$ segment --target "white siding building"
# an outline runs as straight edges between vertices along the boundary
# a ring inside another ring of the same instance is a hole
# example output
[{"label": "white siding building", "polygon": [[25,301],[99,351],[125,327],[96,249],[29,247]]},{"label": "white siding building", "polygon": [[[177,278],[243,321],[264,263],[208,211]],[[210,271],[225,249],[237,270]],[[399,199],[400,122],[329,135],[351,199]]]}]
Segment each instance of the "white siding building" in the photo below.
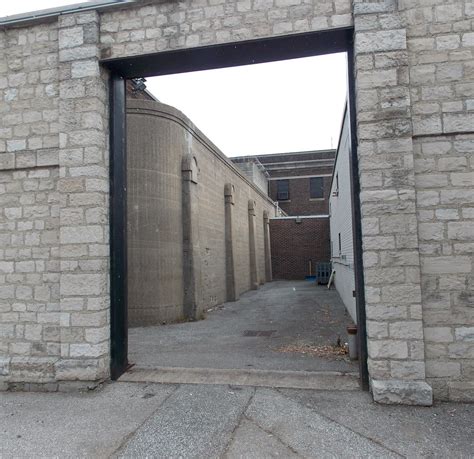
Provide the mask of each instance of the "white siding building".
[{"label": "white siding building", "polygon": [[339,143],[337,151],[332,181],[329,205],[330,213],[330,226],[331,256],[332,266],[335,271],[335,286],[352,319],[356,324],[356,303],[353,294],[355,287],[352,229],[352,212],[350,162],[351,141],[348,111],[346,106]]}]

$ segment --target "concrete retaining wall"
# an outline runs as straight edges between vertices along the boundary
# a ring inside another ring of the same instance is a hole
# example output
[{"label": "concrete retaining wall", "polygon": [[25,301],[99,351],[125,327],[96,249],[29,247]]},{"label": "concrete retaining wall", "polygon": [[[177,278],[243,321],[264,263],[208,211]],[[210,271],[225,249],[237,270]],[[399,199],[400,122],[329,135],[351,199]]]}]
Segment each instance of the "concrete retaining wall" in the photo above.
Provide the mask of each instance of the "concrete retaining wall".
[{"label": "concrete retaining wall", "polygon": [[[127,114],[128,152],[129,310],[130,326],[157,324],[191,318],[200,318],[204,310],[229,299],[227,277],[232,276],[234,297],[254,287],[252,281],[250,222],[255,226],[255,273],[257,285],[265,282],[264,212],[274,217],[275,207],[270,199],[255,185],[249,182],[235,166],[178,110],[157,102],[129,100]],[[186,312],[184,290],[189,288],[185,280],[187,275],[193,276],[195,284],[195,306]],[[192,178],[186,181],[187,160],[191,160]],[[232,206],[230,218],[226,221],[226,206]],[[252,211],[256,214],[249,217],[249,201],[253,202]],[[226,183],[231,201],[226,204]],[[187,247],[187,233],[191,241]],[[185,195],[189,184],[190,195]],[[232,256],[233,265],[227,260]],[[193,271],[186,274],[187,267]],[[188,256],[194,254],[191,262]]]}]

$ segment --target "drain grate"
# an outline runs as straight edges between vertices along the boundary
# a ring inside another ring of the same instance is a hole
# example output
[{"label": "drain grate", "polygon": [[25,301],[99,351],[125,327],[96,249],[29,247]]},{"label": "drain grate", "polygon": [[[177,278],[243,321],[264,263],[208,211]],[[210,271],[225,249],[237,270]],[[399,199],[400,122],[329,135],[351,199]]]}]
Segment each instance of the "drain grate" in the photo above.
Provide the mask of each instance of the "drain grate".
[{"label": "drain grate", "polygon": [[246,330],[243,332],[243,336],[248,337],[269,337],[277,331],[275,330]]}]

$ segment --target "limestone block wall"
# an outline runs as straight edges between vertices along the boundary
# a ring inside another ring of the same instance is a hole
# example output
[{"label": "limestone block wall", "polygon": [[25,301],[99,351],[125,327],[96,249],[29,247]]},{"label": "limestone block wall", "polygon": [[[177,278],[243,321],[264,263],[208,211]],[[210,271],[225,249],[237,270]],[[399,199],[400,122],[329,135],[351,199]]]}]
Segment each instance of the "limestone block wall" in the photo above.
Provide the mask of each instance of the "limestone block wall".
[{"label": "limestone block wall", "polygon": [[[357,105],[365,278],[368,322],[369,368],[373,380],[399,380],[428,381],[437,398],[456,400],[473,398],[472,333],[474,322],[472,314],[472,201],[473,180],[472,171],[473,133],[472,96],[473,81],[472,1],[443,1],[423,2],[404,0],[381,2],[374,4],[355,3]],[[397,383],[387,383],[395,392]]]},{"label": "limestone block wall", "polygon": [[[185,308],[186,275],[184,271],[189,256],[183,242],[183,237],[190,233],[195,266],[197,307],[195,318],[199,318],[205,309],[227,301],[228,249],[226,238],[229,223],[226,219],[226,184],[232,185],[232,246],[236,296],[252,288],[249,225],[249,200],[255,203],[255,253],[257,283],[265,283],[264,212],[275,215],[275,205],[256,185],[248,181],[238,169],[178,110],[157,102],[128,100],[127,117],[128,155],[129,307],[130,326],[159,324],[189,318]],[[190,186],[195,188],[195,195],[184,198],[183,158],[191,157],[196,166]],[[195,208],[196,212],[190,216],[186,216],[187,205]]]},{"label": "limestone block wall", "polygon": [[99,68],[98,32],[99,16],[96,11],[82,14],[63,16],[56,21],[0,30],[0,237],[1,241],[0,296],[0,387],[10,384],[32,389],[39,383],[56,390],[60,381],[79,380],[96,380],[107,377],[109,371],[108,206],[107,119],[105,74]]},{"label": "limestone block wall", "polygon": [[474,400],[474,272],[473,268],[474,234],[474,3],[467,1],[455,1],[433,2],[423,5],[413,1],[403,1],[400,6],[406,20],[408,58],[410,69],[410,95],[412,106],[414,161],[419,247],[421,266],[421,285],[427,378],[439,398],[456,400],[465,399]]},{"label": "limestone block wall", "polygon": [[105,11],[102,15],[100,34],[105,57],[119,57],[157,52],[175,49],[238,41],[303,32],[352,26],[352,0],[217,0],[187,0],[181,2],[165,1],[123,8],[116,11]]},{"label": "limestone block wall", "polygon": [[58,104],[58,38],[56,23],[0,32],[0,279],[0,387],[4,376],[14,373],[13,381],[21,383],[49,381],[54,376],[54,365],[60,355],[59,218],[61,195],[58,188],[59,173],[58,150],[59,143]]},{"label": "limestone block wall", "polygon": [[[59,298],[34,302],[41,311],[49,309],[47,325],[59,327],[59,348],[50,345],[52,355],[48,358],[31,343],[48,343],[50,334],[25,339],[26,325],[43,325],[46,317],[27,309],[35,308],[17,296],[16,276],[26,266],[14,261],[13,273],[0,273],[8,297],[1,302],[2,317],[0,384],[50,382],[56,388],[58,381],[108,378],[110,358],[109,223],[108,196],[108,120],[107,75],[100,65],[101,58],[118,57],[342,27],[354,27],[354,61],[364,273],[370,382],[376,401],[430,404],[433,387],[435,397],[468,400],[473,398],[472,312],[472,219],[473,83],[472,0],[233,0],[229,1],[189,0],[179,2],[164,0],[116,6],[95,11],[73,13],[0,28],[0,165],[5,186],[0,199],[23,210],[10,221],[2,205],[2,237],[17,239],[12,225],[37,219],[22,212],[27,203],[18,190],[36,169],[49,172],[58,192],[59,240],[57,252],[49,241],[44,272],[38,285],[59,285]],[[258,208],[247,202],[247,227],[254,217],[255,229],[259,228]],[[192,168],[186,171],[190,196],[195,194]],[[233,192],[224,198],[228,205],[227,218],[233,217]],[[234,279],[244,279],[244,274],[235,263]],[[48,197],[48,210],[52,219],[55,200]],[[52,261],[58,256],[59,272],[54,270]],[[194,308],[196,295],[186,299]],[[17,303],[28,312],[13,310]],[[196,278],[192,278],[193,292],[197,292]],[[33,198],[44,203],[41,193]],[[4,258],[7,252],[3,246],[0,251]],[[236,228],[244,222],[236,218]]]}]

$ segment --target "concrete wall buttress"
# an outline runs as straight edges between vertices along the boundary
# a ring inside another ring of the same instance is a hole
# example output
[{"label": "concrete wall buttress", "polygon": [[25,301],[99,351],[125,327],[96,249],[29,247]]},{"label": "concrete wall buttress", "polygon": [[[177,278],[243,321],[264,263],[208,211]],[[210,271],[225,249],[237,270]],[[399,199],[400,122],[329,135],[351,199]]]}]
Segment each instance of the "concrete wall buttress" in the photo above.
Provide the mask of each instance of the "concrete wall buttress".
[{"label": "concrete wall buttress", "polygon": [[233,214],[235,187],[230,183],[226,183],[224,188],[225,206],[225,246],[226,268],[226,301],[236,301],[238,298],[238,294],[236,289],[235,266],[233,232]]},{"label": "concrete wall buttress", "polygon": [[270,232],[269,215],[268,211],[263,211],[263,220],[264,242],[264,250],[265,272],[265,282],[272,282],[272,264],[271,255]]},{"label": "concrete wall buttress", "polygon": [[183,183],[182,192],[183,218],[183,259],[184,317],[189,320],[197,320],[200,316],[201,312],[199,307],[201,302],[201,257],[199,233],[199,208],[198,183],[198,167],[196,158],[190,153],[183,157],[182,164]]},{"label": "concrete wall buttress", "polygon": [[249,233],[249,259],[250,281],[250,288],[254,290],[258,289],[259,284],[258,280],[257,263],[256,238],[256,224],[255,220],[256,216],[256,204],[254,200],[248,200],[248,211]]}]

